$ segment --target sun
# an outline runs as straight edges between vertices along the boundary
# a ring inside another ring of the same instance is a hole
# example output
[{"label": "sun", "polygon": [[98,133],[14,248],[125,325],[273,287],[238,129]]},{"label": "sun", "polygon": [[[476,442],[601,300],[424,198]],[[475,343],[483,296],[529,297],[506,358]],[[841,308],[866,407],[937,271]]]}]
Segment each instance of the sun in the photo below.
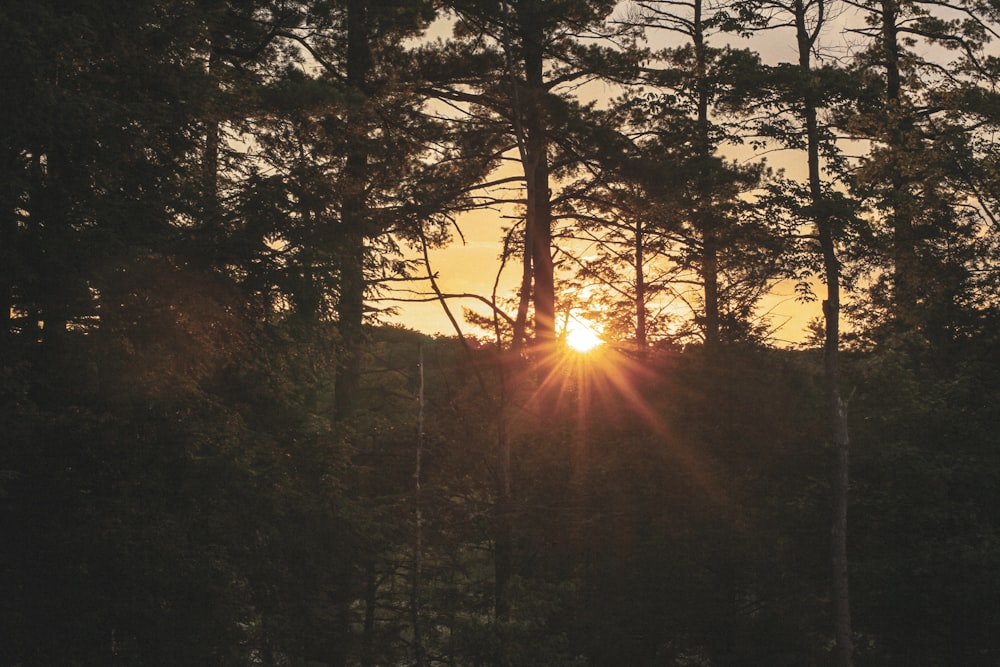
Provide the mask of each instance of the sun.
[{"label": "sun", "polygon": [[586,322],[578,319],[573,318],[568,321],[566,325],[566,332],[565,341],[568,346],[575,351],[581,353],[589,352],[603,344],[598,331],[593,326]]}]

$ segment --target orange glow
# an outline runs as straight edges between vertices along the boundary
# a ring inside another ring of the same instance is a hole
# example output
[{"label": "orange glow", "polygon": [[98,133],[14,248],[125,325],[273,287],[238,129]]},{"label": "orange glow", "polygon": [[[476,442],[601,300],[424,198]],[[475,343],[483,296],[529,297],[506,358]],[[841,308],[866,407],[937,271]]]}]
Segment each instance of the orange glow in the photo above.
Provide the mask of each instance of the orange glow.
[{"label": "orange glow", "polygon": [[582,320],[573,318],[568,321],[566,325],[565,340],[566,344],[572,349],[580,353],[588,353],[604,343],[597,328]]},{"label": "orange glow", "polygon": [[[563,414],[570,409],[577,414],[577,432],[574,450],[570,453],[574,476],[585,477],[590,457],[589,432],[596,425],[612,422],[617,419],[637,420],[643,423],[714,502],[722,504],[728,502],[726,491],[716,478],[710,460],[701,452],[689,446],[684,437],[673,430],[668,421],[646,398],[646,393],[663,371],[654,370],[646,359],[635,357],[617,350],[614,345],[602,344],[585,354],[576,352],[567,341],[565,346],[558,346],[546,352],[538,348],[537,368],[544,369],[533,392],[520,406],[546,406],[543,414]],[[570,329],[568,325],[565,333],[568,340]],[[545,418],[541,412],[536,417]]]}]

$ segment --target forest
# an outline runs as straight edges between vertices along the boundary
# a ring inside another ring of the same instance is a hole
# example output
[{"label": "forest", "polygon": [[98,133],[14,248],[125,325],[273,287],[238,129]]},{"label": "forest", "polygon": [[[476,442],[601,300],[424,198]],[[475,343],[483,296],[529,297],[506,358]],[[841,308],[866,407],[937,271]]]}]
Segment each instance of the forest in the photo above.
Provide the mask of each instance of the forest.
[{"label": "forest", "polygon": [[[17,0],[0,4],[0,352],[0,667],[100,666],[431,667],[996,667],[1000,652],[1000,3],[986,0]],[[474,266],[493,291],[457,292],[436,259],[463,247],[471,225],[495,227],[498,270]],[[436,303],[452,331],[428,334],[398,323],[415,304]],[[771,313],[775,295],[791,293],[810,325],[790,334]],[[566,345],[574,328],[591,329],[602,343],[586,353]]]}]

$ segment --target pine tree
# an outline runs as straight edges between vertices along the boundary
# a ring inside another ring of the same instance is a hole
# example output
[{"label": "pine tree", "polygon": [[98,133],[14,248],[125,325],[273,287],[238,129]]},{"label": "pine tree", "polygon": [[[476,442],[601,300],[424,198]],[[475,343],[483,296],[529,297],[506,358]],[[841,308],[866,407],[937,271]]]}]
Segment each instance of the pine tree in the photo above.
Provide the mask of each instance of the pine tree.
[{"label": "pine tree", "polygon": [[[977,2],[936,3],[887,1],[850,3],[862,11],[866,24],[854,31],[866,39],[866,48],[857,55],[853,69],[868,86],[855,114],[845,114],[844,126],[852,136],[870,141],[872,151],[862,159],[853,181],[856,194],[865,201],[875,220],[875,255],[889,267],[886,271],[874,270],[875,288],[871,291],[872,311],[865,316],[870,326],[940,344],[961,335],[969,320],[965,307],[976,300],[969,295],[976,290],[973,265],[986,257],[982,241],[989,226],[989,211],[976,184],[982,157],[982,138],[996,123],[982,103],[992,96],[997,74],[986,51],[999,22],[995,8]],[[873,321],[881,316],[881,327]]]},{"label": "pine tree", "polygon": [[775,107],[790,109],[786,119],[779,116],[765,122],[761,129],[784,145],[804,150],[807,169],[806,182],[796,196],[801,200],[792,206],[796,216],[813,226],[815,245],[809,249],[816,253],[825,288],[823,307],[824,334],[823,341],[828,439],[835,456],[832,473],[831,566],[830,584],[836,665],[850,667],[854,659],[854,641],[850,609],[847,542],[848,538],[849,440],[847,404],[841,390],[841,305],[843,272],[840,254],[843,246],[842,235],[852,221],[851,206],[834,188],[835,178],[844,163],[837,149],[832,131],[821,115],[843,103],[845,92],[843,78],[839,70],[829,66],[816,66],[815,59],[820,50],[820,39],[828,29],[832,8],[825,0],[794,0],[790,2],[766,0],[740,8],[741,14],[732,26],[744,32],[790,28],[794,31],[797,59],[795,63],[782,63],[772,69]]},{"label": "pine tree", "polygon": [[553,343],[555,335],[555,270],[553,260],[553,227],[552,206],[555,177],[560,170],[572,169],[581,156],[567,151],[562,127],[574,127],[583,110],[571,91],[584,82],[604,76],[619,76],[630,67],[629,58],[612,48],[583,43],[609,34],[603,23],[616,4],[611,2],[569,2],[547,3],[528,0],[510,3],[449,2],[449,7],[457,17],[456,33],[462,40],[450,44],[451,63],[474,62],[484,68],[473,77],[458,77],[453,83],[437,86],[436,95],[488,111],[508,138],[507,149],[516,151],[526,191],[520,303],[515,320],[515,347],[525,341],[529,303],[533,306],[535,338],[544,347]]}]

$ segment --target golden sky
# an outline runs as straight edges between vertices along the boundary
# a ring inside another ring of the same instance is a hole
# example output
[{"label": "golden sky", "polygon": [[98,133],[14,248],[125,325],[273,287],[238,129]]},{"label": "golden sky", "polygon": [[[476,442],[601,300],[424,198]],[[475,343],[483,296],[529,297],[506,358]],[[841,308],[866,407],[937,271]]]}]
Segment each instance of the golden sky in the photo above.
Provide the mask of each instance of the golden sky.
[{"label": "golden sky", "polygon": [[[501,264],[503,228],[512,224],[515,209],[501,211],[485,210],[466,214],[457,219],[465,241],[457,235],[448,247],[431,251],[432,268],[437,274],[440,289],[446,293],[472,293],[489,299]],[[760,304],[759,315],[767,317],[774,329],[773,342],[778,345],[794,344],[804,340],[807,324],[822,314],[819,302],[802,303],[796,299],[793,283],[787,281],[778,284]],[[387,320],[427,333],[453,335],[455,331],[437,300],[424,303],[396,303],[400,312]],[[752,47],[768,63],[795,62],[797,57],[794,35],[789,31],[777,30],[757,36],[751,41],[735,42],[736,46]],[[772,150],[756,155],[747,147],[733,147],[724,151],[730,158],[751,161],[765,158],[770,166],[784,170],[787,176],[802,177],[805,171],[805,156],[801,152]],[[488,310],[474,299],[453,299],[448,302],[466,334],[485,335],[462,320],[463,306],[487,315]],[[836,17],[826,40],[827,46],[835,51],[844,43],[844,24],[858,20],[856,13],[845,13]],[[516,292],[520,270],[519,262],[515,260],[508,264],[501,279],[498,297],[512,297]],[[600,84],[593,84],[583,93],[598,101],[621,92]],[[661,48],[668,45],[666,33],[650,35],[650,48]],[[438,23],[433,30],[435,37],[447,37],[447,23]],[[429,290],[425,282],[415,288]]]}]

